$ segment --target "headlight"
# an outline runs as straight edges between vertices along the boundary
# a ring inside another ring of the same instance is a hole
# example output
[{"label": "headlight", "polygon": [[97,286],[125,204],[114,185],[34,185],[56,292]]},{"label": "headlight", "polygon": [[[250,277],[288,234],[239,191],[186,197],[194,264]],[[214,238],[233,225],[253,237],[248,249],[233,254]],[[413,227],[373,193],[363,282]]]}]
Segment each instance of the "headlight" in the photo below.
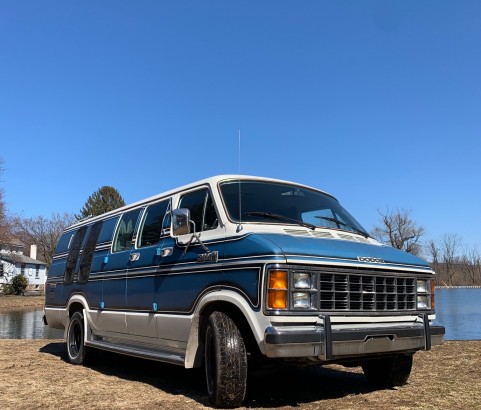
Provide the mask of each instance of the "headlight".
[{"label": "headlight", "polygon": [[433,281],[428,279],[417,279],[417,284],[416,288],[417,294],[417,309],[423,310],[430,309],[434,309],[433,297],[434,295],[432,287]]},{"label": "headlight", "polygon": [[427,293],[429,292],[428,281],[426,280],[419,280],[418,278],[417,283],[417,292],[420,293]]},{"label": "headlight", "polygon": [[299,289],[310,289],[311,287],[311,275],[308,273],[294,273],[293,276],[293,282],[294,288]]},{"label": "headlight", "polygon": [[294,292],[292,295],[292,300],[293,308],[297,308],[308,309],[311,307],[310,293],[306,292]]},{"label": "headlight", "polygon": [[426,296],[418,296],[417,299],[417,305],[418,309],[428,309],[430,308],[429,304],[430,306],[429,300],[430,302],[430,297]]}]

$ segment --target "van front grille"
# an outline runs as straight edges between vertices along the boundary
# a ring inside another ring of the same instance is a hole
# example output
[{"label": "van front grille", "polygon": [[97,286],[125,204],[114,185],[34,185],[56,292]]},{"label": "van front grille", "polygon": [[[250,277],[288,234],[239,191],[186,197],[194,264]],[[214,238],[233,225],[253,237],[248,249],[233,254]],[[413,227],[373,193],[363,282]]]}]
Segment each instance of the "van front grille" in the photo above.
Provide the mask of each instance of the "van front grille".
[{"label": "van front grille", "polygon": [[367,275],[341,274],[320,273],[319,286],[319,306],[321,311],[329,310],[380,311],[415,310],[416,305],[415,278],[375,276]]}]

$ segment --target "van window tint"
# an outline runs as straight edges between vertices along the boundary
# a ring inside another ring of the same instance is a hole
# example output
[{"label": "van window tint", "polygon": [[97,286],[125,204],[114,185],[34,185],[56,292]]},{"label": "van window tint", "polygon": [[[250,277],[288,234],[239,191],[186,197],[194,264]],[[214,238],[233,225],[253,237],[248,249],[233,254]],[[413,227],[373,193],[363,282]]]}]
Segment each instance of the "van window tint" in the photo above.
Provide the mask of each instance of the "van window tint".
[{"label": "van window tint", "polygon": [[93,224],[90,230],[85,247],[82,254],[77,283],[86,283],[88,280],[91,268],[91,265],[100,231],[101,231],[103,222],[100,221]]},{"label": "van window tint", "polygon": [[[323,192],[309,188],[277,182],[255,181],[244,180],[239,188],[239,181],[231,181],[220,184],[220,188],[226,208],[231,220],[236,222],[240,220],[239,215],[240,203],[242,207],[242,222],[266,223],[271,224],[276,223],[281,224],[301,222],[308,223],[317,227],[343,230],[367,235],[365,230],[339,203],[335,198]],[[239,197],[240,187],[242,192],[241,201]]]},{"label": "van window tint", "polygon": [[114,230],[120,216],[116,216],[103,222],[102,228],[99,235],[98,242],[99,244],[102,243],[111,241],[113,236]]},{"label": "van window tint", "polygon": [[69,251],[68,250],[69,245],[74,234],[74,233],[75,232],[71,231],[70,232],[64,233],[61,237],[59,241],[55,250],[55,255],[65,252]]},{"label": "van window tint", "polygon": [[183,195],[180,201],[179,208],[186,208],[190,210],[190,217],[195,225],[195,232],[203,231],[217,228],[218,224],[218,219],[212,198],[208,189],[204,189],[196,191]]},{"label": "van window tint", "polygon": [[131,248],[132,241],[138,217],[141,210],[137,209],[132,211],[125,213],[122,217],[118,226],[113,248],[113,252],[125,251]]},{"label": "van window tint", "polygon": [[146,209],[143,224],[139,231],[138,247],[150,246],[158,243],[161,235],[164,220],[169,203],[169,199],[161,202],[151,205]]},{"label": "van window tint", "polygon": [[66,266],[64,276],[64,283],[67,285],[72,284],[75,271],[81,247],[88,227],[83,225],[75,234],[72,240],[67,258]]},{"label": "van window tint", "polygon": [[203,230],[215,229],[218,225],[218,219],[214,204],[212,197],[208,192],[207,194],[204,218]]}]

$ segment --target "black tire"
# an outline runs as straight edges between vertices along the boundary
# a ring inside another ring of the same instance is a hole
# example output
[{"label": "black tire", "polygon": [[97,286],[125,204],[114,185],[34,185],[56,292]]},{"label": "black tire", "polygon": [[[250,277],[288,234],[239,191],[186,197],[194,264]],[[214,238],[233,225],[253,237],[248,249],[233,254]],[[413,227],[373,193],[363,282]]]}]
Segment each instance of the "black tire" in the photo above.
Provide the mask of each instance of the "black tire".
[{"label": "black tire", "polygon": [[389,388],[406,384],[411,372],[413,360],[413,355],[401,355],[401,354],[393,357],[377,359],[364,362],[362,366],[365,375],[370,383],[378,387]]},{"label": "black tire", "polygon": [[74,313],[70,319],[66,339],[68,356],[71,363],[79,365],[81,364],[85,364],[87,360],[89,349],[85,346],[84,341],[85,332],[83,314],[79,311]]},{"label": "black tire", "polygon": [[231,408],[240,406],[244,400],[246,392],[247,380],[247,358],[245,346],[243,338],[239,330],[233,320],[228,316],[221,312],[215,311],[209,316],[205,332],[205,346],[204,357],[208,396],[209,400],[214,406],[226,408]]}]

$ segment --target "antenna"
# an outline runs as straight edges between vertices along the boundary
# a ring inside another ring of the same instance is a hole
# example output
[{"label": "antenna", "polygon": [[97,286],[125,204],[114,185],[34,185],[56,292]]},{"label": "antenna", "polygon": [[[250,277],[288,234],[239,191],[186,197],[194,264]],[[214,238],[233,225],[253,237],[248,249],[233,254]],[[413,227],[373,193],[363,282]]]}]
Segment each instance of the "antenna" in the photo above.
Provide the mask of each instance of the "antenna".
[{"label": "antenna", "polygon": [[238,133],[238,183],[239,191],[238,195],[239,203],[239,223],[236,230],[237,233],[241,231],[243,229],[242,224],[242,209],[241,204],[242,206],[241,199],[241,177],[240,179],[241,171],[241,132],[239,128]]}]

